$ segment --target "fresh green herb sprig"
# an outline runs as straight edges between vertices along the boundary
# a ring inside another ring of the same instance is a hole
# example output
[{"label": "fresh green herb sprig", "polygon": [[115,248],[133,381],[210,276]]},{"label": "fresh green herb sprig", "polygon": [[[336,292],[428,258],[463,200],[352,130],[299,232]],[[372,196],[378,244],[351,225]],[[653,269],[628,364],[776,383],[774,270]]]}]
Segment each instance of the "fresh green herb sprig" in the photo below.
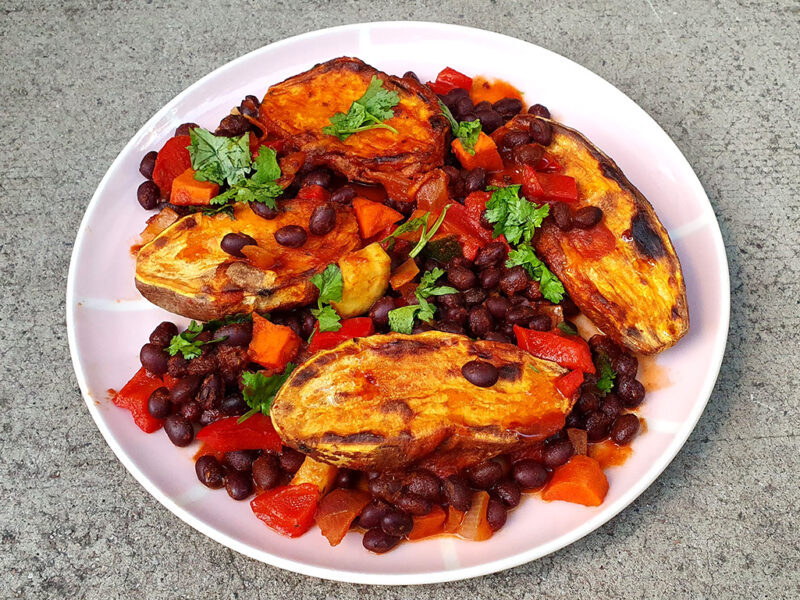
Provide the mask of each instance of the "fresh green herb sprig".
[{"label": "fresh green herb sprig", "polygon": [[322,128],[323,133],[334,136],[343,141],[353,134],[360,132],[378,128],[386,129],[396,134],[398,130],[382,121],[390,119],[395,115],[393,109],[399,102],[399,96],[397,92],[384,89],[382,80],[377,77],[373,76],[367,89],[363,95],[352,103],[347,113],[338,112],[329,118],[331,125]]},{"label": "fresh green herb sprig", "polygon": [[567,335],[578,336],[578,330],[566,321],[562,321],[557,324],[557,328],[561,331]]},{"label": "fresh green herb sprig", "polygon": [[536,228],[540,227],[544,219],[549,213],[549,204],[538,206],[519,195],[521,186],[518,184],[505,187],[490,186],[486,189],[493,192],[486,206],[486,220],[494,224],[493,237],[504,235],[509,244],[515,245],[521,242],[530,243]]},{"label": "fresh green herb sprig", "polygon": [[598,372],[600,376],[596,384],[598,390],[605,394],[609,393],[613,388],[614,382],[616,375],[612,367],[609,359],[607,355],[601,354],[598,360]]},{"label": "fresh green herb sprig", "polygon": [[319,331],[338,331],[341,327],[341,318],[330,303],[342,301],[343,280],[340,268],[335,264],[329,264],[324,271],[311,277],[311,282],[319,289],[318,307],[310,312],[316,317],[319,323]]},{"label": "fresh green herb sprig", "polygon": [[561,302],[565,293],[563,285],[560,281],[536,255],[530,244],[524,243],[509,252],[506,267],[511,268],[515,266],[521,266],[526,270],[530,277],[539,283],[540,291],[544,297],[552,303],[557,304]]},{"label": "fresh green herb sprig", "polygon": [[205,330],[202,324],[192,320],[190,324],[185,331],[173,337],[166,349],[170,356],[175,356],[180,352],[185,359],[190,360],[199,357],[202,352],[201,348],[202,346],[223,341],[227,337],[222,337],[205,342],[195,339]]},{"label": "fresh green herb sprig", "polygon": [[384,244],[388,242],[389,246],[389,249],[393,248],[395,240],[397,237],[405,233],[416,231],[427,224],[427,221],[430,215],[430,212],[426,212],[425,214],[410,220],[400,225],[379,243]]},{"label": "fresh green herb sprig", "polygon": [[276,207],[275,199],[283,192],[283,188],[276,181],[281,175],[281,170],[277,160],[277,156],[274,149],[262,146],[253,164],[254,171],[249,178],[242,179],[225,191],[211,199],[211,205],[226,205],[232,202],[261,202],[272,208]]},{"label": "fresh green herb sprig", "polygon": [[250,409],[239,418],[237,422],[241,423],[258,412],[268,416],[276,394],[297,365],[289,362],[281,374],[267,376],[259,372],[242,372],[243,397]]},{"label": "fresh green herb sprig", "polygon": [[433,318],[436,307],[427,301],[427,297],[458,293],[455,288],[448,286],[436,286],[435,282],[445,273],[441,268],[436,268],[423,274],[420,283],[414,293],[420,304],[409,305],[389,311],[389,323],[391,330],[399,333],[410,334],[413,329],[415,318],[429,323]]},{"label": "fresh green herb sprig", "polygon": [[448,107],[439,99],[439,105],[443,114],[450,124],[453,136],[460,140],[465,151],[473,157],[475,153],[475,147],[482,129],[481,120],[458,122],[454,117]]},{"label": "fresh green herb sprig", "polygon": [[424,221],[422,225],[422,232],[419,240],[415,247],[409,252],[409,257],[414,258],[423,250],[427,243],[431,240],[438,230],[443,222],[447,212],[451,205],[448,204],[443,208],[441,213],[432,226],[428,230],[427,221],[429,213],[424,214]]}]

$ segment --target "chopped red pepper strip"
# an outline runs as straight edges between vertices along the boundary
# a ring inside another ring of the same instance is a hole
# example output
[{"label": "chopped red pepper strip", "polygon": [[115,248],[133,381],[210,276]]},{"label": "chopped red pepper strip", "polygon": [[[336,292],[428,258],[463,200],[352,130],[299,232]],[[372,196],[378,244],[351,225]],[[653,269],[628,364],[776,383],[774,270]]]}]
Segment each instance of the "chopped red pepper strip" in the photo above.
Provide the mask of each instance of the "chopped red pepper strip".
[{"label": "chopped red pepper strip", "polygon": [[437,95],[444,95],[456,88],[464,89],[469,92],[472,87],[472,78],[469,77],[449,67],[447,67],[438,74],[435,82],[429,82],[428,85]]},{"label": "chopped red pepper strip", "polygon": [[129,410],[136,425],[144,432],[151,433],[161,428],[163,421],[152,416],[148,409],[148,401],[151,394],[157,389],[165,385],[161,378],[150,374],[143,366],[125,385],[114,397],[112,401],[116,406]]},{"label": "chopped red pepper strip", "polygon": [[555,382],[555,387],[565,398],[570,399],[580,387],[584,380],[584,373],[578,370],[574,370],[557,379]]},{"label": "chopped red pepper strip", "polygon": [[269,527],[277,532],[289,537],[298,537],[307,531],[314,524],[314,515],[317,507],[319,491],[316,485],[309,483],[281,486],[264,492],[253,499],[250,504],[254,514]]},{"label": "chopped red pepper strip", "polygon": [[191,159],[189,154],[188,147],[191,143],[191,138],[187,135],[173,137],[167,141],[158,153],[153,172],[152,178],[159,188],[163,199],[169,199],[174,179],[191,167]]},{"label": "chopped red pepper strip", "polygon": [[547,201],[577,202],[578,197],[576,182],[574,178],[563,175],[537,172],[532,167],[525,165],[523,169],[522,179],[523,181],[523,193],[528,198],[536,198]]},{"label": "chopped red pepper strip", "polygon": [[564,336],[551,332],[544,332],[523,328],[515,324],[513,328],[517,338],[518,346],[539,358],[555,362],[561,366],[570,369],[579,370],[585,373],[595,374],[595,367],[592,361],[590,349],[586,341],[577,336]]},{"label": "chopped red pepper strip", "polygon": [[239,417],[234,416],[221,419],[205,427],[198,432],[196,439],[203,443],[203,453],[210,454],[228,452],[238,450],[265,450],[280,451],[282,444],[279,436],[273,427],[269,417],[261,413],[255,413],[240,424],[238,421]]},{"label": "chopped red pepper strip", "polygon": [[313,353],[332,348],[347,340],[362,337],[366,337],[374,333],[374,326],[371,318],[367,317],[359,317],[357,318],[346,319],[341,321],[341,328],[337,331],[332,331],[320,332],[318,321],[315,325],[313,336],[309,345],[309,351]]}]

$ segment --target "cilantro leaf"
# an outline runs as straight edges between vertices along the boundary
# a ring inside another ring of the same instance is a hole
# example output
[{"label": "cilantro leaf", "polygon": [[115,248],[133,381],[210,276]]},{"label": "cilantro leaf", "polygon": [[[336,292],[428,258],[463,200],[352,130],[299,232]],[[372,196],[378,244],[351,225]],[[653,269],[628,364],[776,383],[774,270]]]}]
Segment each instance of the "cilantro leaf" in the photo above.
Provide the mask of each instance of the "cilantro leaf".
[{"label": "cilantro leaf", "polygon": [[276,207],[275,200],[284,190],[276,181],[281,175],[281,171],[277,162],[275,149],[262,146],[254,163],[256,171],[250,178],[241,180],[224,192],[211,199],[211,205],[217,205],[226,204],[230,202],[261,202],[272,208]]},{"label": "cilantro leaf", "polygon": [[415,292],[415,294],[424,298],[449,294],[454,294],[459,292],[455,288],[448,286],[440,286],[434,287],[434,284],[445,272],[441,269],[437,267],[430,271],[424,273],[421,278],[420,283]]},{"label": "cilantro leaf", "polygon": [[463,147],[470,155],[474,156],[475,152],[475,146],[482,128],[480,120],[459,122],[453,117],[452,112],[440,99],[438,102],[443,114],[450,124],[453,135],[458,139],[460,139]]},{"label": "cilantro leaf", "polygon": [[445,273],[441,268],[436,268],[423,274],[420,283],[415,291],[415,295],[419,303],[391,310],[388,314],[390,330],[400,333],[411,334],[415,318],[428,323],[433,319],[436,307],[427,300],[428,297],[456,293],[457,289],[447,286],[434,286],[435,282]]},{"label": "cilantro leaf", "polygon": [[207,322],[202,329],[207,330],[215,330],[223,326],[236,323],[241,323],[252,322],[252,314],[248,313],[235,313],[237,314],[232,314],[216,319]]},{"label": "cilantro leaf", "polygon": [[318,319],[320,331],[337,331],[341,328],[340,317],[329,303],[341,301],[343,289],[343,280],[340,268],[335,264],[329,264],[323,272],[313,275],[310,280],[319,289],[318,308],[310,311]]},{"label": "cilantro leaf", "polygon": [[396,229],[380,242],[382,244],[394,239],[395,238],[402,234],[415,231],[427,224],[428,217],[431,215],[429,211],[424,214],[408,221],[400,225]]},{"label": "cilantro leaf", "polygon": [[389,311],[388,316],[390,329],[395,332],[406,334],[411,334],[413,329],[415,316],[421,309],[420,305],[410,305],[394,309]]},{"label": "cilantro leaf", "polygon": [[515,249],[509,252],[506,267],[511,268],[515,266],[523,266],[531,278],[539,282],[540,290],[543,296],[552,303],[560,303],[565,292],[563,285],[558,279],[536,255],[532,247],[528,244],[522,244]]},{"label": "cilantro leaf", "polygon": [[373,76],[367,89],[363,95],[352,103],[347,113],[338,112],[329,118],[331,125],[322,128],[323,133],[334,136],[343,141],[355,133],[377,128],[387,129],[397,134],[397,130],[382,121],[392,118],[394,114],[393,108],[399,103],[399,96],[397,92],[384,89],[382,80]]},{"label": "cilantro leaf", "polygon": [[281,170],[277,158],[277,154],[274,149],[265,146],[261,146],[259,152],[254,161],[255,172],[251,178],[254,182],[263,185],[276,180],[281,177]]},{"label": "cilantro leaf", "polygon": [[565,321],[557,323],[557,328],[565,334],[574,336],[578,335],[578,331],[572,325]]},{"label": "cilantro leaf", "polygon": [[225,337],[207,341],[207,342],[195,340],[204,329],[203,325],[192,320],[190,324],[185,331],[173,337],[166,349],[170,356],[175,356],[180,352],[186,360],[191,360],[200,356],[202,352],[201,347],[205,345],[223,341]]},{"label": "cilantro leaf", "polygon": [[217,136],[205,129],[197,127],[190,130],[191,143],[188,147],[192,168],[196,171],[194,178],[199,181],[210,181],[221,185],[226,183],[232,186],[244,179],[250,173],[251,161],[249,142],[249,132],[241,136],[235,137],[229,137]]},{"label": "cilantro leaf", "polygon": [[597,389],[605,394],[609,393],[613,387],[616,375],[612,368],[608,357],[604,354],[600,354],[598,361],[598,369],[600,376],[596,384]]},{"label": "cilantro leaf", "polygon": [[435,234],[441,225],[447,212],[451,205],[447,204],[443,209],[441,213],[430,229],[428,231],[427,222],[427,216],[425,217],[425,221],[422,226],[422,232],[419,240],[416,246],[411,251],[409,254],[410,259],[416,257]]},{"label": "cilantro leaf", "polygon": [[486,219],[495,225],[493,233],[494,238],[504,234],[509,244],[530,243],[536,228],[540,227],[544,219],[549,213],[549,205],[545,204],[538,206],[519,196],[521,186],[517,184],[505,187],[489,186],[487,189],[493,192],[486,206]]},{"label": "cilantro leaf", "polygon": [[214,207],[209,207],[201,209],[199,212],[206,216],[214,216],[218,214],[224,214],[228,216],[231,220],[236,220],[234,213],[234,209],[233,205],[229,204],[224,204]]},{"label": "cilantro leaf", "polygon": [[292,363],[288,363],[281,374],[267,376],[260,372],[242,372],[243,397],[250,410],[241,416],[237,422],[241,423],[256,413],[260,412],[268,416],[273,401],[280,388],[287,379],[296,366]]}]

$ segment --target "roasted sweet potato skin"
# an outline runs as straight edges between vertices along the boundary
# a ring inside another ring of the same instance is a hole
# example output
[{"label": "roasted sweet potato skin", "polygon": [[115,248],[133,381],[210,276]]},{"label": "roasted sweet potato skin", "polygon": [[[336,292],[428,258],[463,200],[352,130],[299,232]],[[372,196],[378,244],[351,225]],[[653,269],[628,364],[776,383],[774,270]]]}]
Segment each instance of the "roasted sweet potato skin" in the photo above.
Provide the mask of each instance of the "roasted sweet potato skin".
[{"label": "roasted sweet potato skin", "polygon": [[[557,391],[553,382],[566,371],[554,363],[536,359],[515,345],[473,340],[463,336],[438,332],[429,332],[411,336],[393,333],[348,341],[330,350],[318,353],[296,369],[277,395],[271,410],[272,422],[285,443],[321,461],[338,466],[367,470],[399,469],[415,463],[442,473],[465,467],[501,453],[548,437],[562,428],[572,402]],[[475,387],[462,376],[461,366],[474,359],[489,361],[500,369],[500,380],[490,388]]]},{"label": "roasted sweet potato skin", "polygon": [[[351,208],[336,204],[336,225],[333,231],[323,236],[310,235],[302,248],[289,248],[279,245],[273,236],[276,230],[287,225],[307,226],[311,212],[323,201],[314,199],[296,199],[278,202],[281,213],[276,219],[266,220],[256,215],[247,205],[239,204],[234,209],[235,220],[223,214],[211,216],[195,213],[182,218],[141,248],[137,256],[136,273],[136,286],[145,298],[168,311],[190,318],[206,321],[235,313],[286,309],[312,302],[318,293],[309,278],[362,244]],[[230,232],[242,232],[254,238],[268,264],[237,258],[222,251],[220,244],[223,237]]]},{"label": "roasted sweet potato skin", "polygon": [[[563,166],[562,173],[576,179],[579,200],[573,207],[596,206],[603,210],[602,226],[610,232],[614,245],[599,257],[582,252],[579,231],[563,232],[550,222],[546,222],[535,242],[538,253],[563,283],[571,298],[598,328],[629,350],[645,354],[658,353],[673,345],[689,330],[689,317],[684,280],[679,259],[668,235],[651,205],[614,162],[578,132],[554,121],[548,121],[553,129],[552,143],[545,150]],[[528,126],[531,114],[514,118],[510,126]]]},{"label": "roasted sweet potato skin", "polygon": [[[426,87],[413,80],[387,75],[355,58],[340,57],[318,65],[269,88],[261,104],[259,118],[271,136],[286,140],[287,147],[304,152],[309,165],[328,165],[352,180],[385,184],[388,191],[398,193],[404,181],[408,184],[418,175],[443,165],[448,126],[439,109],[436,96]],[[394,109],[395,116],[386,122],[398,130],[397,134],[385,129],[375,129],[358,133],[343,141],[322,132],[322,128],[330,124],[329,118],[338,112],[347,113],[352,102],[362,96],[374,75],[382,79],[384,88],[399,93],[400,102]]]}]

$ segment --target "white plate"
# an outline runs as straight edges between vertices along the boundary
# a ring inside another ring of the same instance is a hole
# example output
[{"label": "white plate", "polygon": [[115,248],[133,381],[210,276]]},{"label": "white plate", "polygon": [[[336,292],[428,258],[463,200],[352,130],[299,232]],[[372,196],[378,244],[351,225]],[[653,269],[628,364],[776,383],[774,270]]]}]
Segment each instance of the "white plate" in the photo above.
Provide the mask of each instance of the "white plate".
[{"label": "white plate", "polygon": [[[159,501],[188,524],[230,548],[266,563],[301,573],[335,580],[379,584],[413,584],[463,579],[509,568],[546,555],[588,534],[627,506],[662,472],[683,445],[703,411],[717,377],[727,337],[729,310],[729,279],[724,248],[712,208],[695,174],[674,143],[640,107],[611,85],[575,63],[539,47],[503,35],[451,25],[400,22],[351,25],[309,33],[269,45],[225,65],[179,94],[142,127],[113,163],[94,194],[77,235],[67,285],[67,319],[69,342],[77,379],[90,412],[105,439],[127,469]],[[209,491],[196,480],[192,462],[195,446],[179,449],[171,445],[162,431],[146,436],[134,425],[127,411],[112,406],[106,390],[120,387],[138,368],[138,351],[154,326],[164,318],[184,322],[144,301],[134,287],[134,262],[129,250],[147,217],[134,198],[141,180],[137,167],[144,152],[159,148],[181,122],[195,122],[210,128],[247,94],[262,95],[270,85],[328,59],[342,55],[358,57],[386,72],[400,74],[412,69],[424,80],[431,80],[446,65],[469,74],[483,74],[507,80],[524,92],[527,102],[548,105],[555,118],[580,131],[613,158],[652,203],[671,236],[683,264],[692,323],[690,332],[676,347],[658,356],[658,365],[668,373],[670,385],[649,393],[641,412],[649,427],[634,441],[634,455],[621,467],[609,469],[610,491],[603,506],[595,508],[528,498],[510,514],[507,526],[487,542],[471,542],[445,537],[402,545],[382,557],[363,550],[360,535],[349,533],[341,545],[332,549],[316,529],[295,540],[276,535],[253,516],[247,502],[233,502],[224,491]]]}]

